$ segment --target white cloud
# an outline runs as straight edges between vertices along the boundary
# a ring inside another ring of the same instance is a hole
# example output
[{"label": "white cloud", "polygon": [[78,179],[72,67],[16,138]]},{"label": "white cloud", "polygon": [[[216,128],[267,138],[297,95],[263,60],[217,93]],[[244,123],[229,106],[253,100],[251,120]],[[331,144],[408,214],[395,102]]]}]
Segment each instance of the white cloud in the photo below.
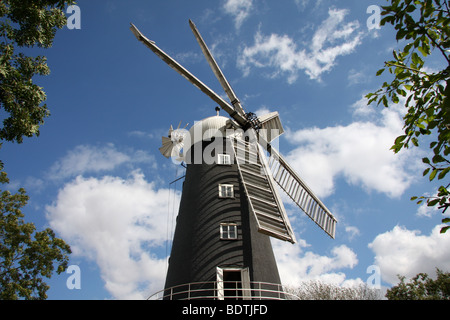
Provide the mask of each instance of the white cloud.
[{"label": "white cloud", "polygon": [[[411,168],[417,163],[411,159],[414,153],[419,151],[413,149],[394,154],[390,149],[396,137],[401,135],[403,123],[401,109],[395,105],[383,110],[375,115],[369,112],[366,115],[375,119],[355,121],[346,126],[342,125],[324,128],[309,128],[296,131],[287,131],[286,137],[290,143],[297,145],[295,149],[288,153],[286,157],[290,163],[319,196],[329,196],[334,192],[336,178],[343,177],[349,184],[363,187],[367,191],[375,191],[387,194],[390,197],[400,197],[414,180]],[[356,108],[355,114],[364,114]]]},{"label": "white cloud", "polygon": [[356,254],[351,249],[344,245],[334,247],[331,252],[330,256],[321,256],[311,251],[303,252],[302,248],[308,247],[304,240],[295,245],[280,241],[272,241],[282,283],[289,286],[295,286],[305,281],[312,280],[319,280],[330,283],[341,285],[348,281],[345,274],[338,271],[345,268],[352,268],[357,265],[358,261]]},{"label": "white cloud", "polygon": [[380,267],[382,280],[394,285],[399,282],[397,275],[401,275],[409,278],[413,277],[419,273],[427,273],[431,276],[435,276],[435,268],[439,268],[447,272],[450,265],[450,251],[445,249],[450,246],[450,233],[440,234],[441,225],[433,228],[429,235],[421,235],[421,232],[417,230],[409,230],[404,227],[396,226],[390,231],[378,235],[368,246],[372,249],[375,254],[375,263]]},{"label": "white cloud", "polygon": [[233,15],[235,20],[235,25],[236,29],[239,29],[242,25],[245,20],[248,17],[253,6],[252,0],[227,0],[224,4],[223,8],[224,8],[226,13]]},{"label": "white cloud", "polygon": [[[128,133],[128,136],[133,137],[142,138],[147,139],[145,138],[151,139],[155,139],[156,137],[156,135],[155,134],[142,131],[138,130],[135,130]],[[158,137],[159,139],[159,136]]]},{"label": "white cloud", "polygon": [[282,74],[287,74],[287,79],[288,83],[292,83],[296,81],[299,71],[302,70],[312,79],[320,80],[321,74],[331,70],[336,63],[336,59],[340,56],[352,53],[357,46],[361,43],[363,32],[358,32],[359,26],[358,21],[343,23],[348,10],[329,9],[329,16],[316,30],[307,49],[297,49],[297,45],[293,39],[286,35],[271,34],[270,36],[265,36],[258,32],[255,36],[255,42],[253,46],[244,48],[242,55],[238,60],[238,66],[243,70],[245,75],[248,75],[251,66],[261,68],[270,68],[274,70],[272,76],[278,76]]},{"label": "white cloud", "polygon": [[309,4],[311,1],[314,5],[314,8],[318,8],[322,2],[324,0],[317,0],[313,1],[307,0],[295,0],[295,2],[300,11],[303,11]]},{"label": "white cloud", "polygon": [[152,163],[156,165],[154,157],[141,150],[135,151],[130,155],[120,151],[112,144],[108,144],[103,146],[80,145],[69,151],[67,153],[64,157],[53,164],[49,171],[48,176],[51,179],[62,179],[69,178],[86,173],[96,173],[110,171],[125,163]]},{"label": "white cloud", "polygon": [[[368,101],[363,95],[361,98],[352,105],[351,106],[351,112],[352,110],[354,116],[357,117],[364,119],[368,119],[373,118],[376,122],[376,118],[377,114],[376,111],[377,109],[373,107],[370,107],[367,105]],[[402,113],[401,112],[398,107],[393,110],[393,111],[397,110],[398,113]]]},{"label": "white cloud", "polygon": [[349,239],[349,240],[353,240],[355,237],[360,235],[360,231],[357,227],[353,226],[346,226],[345,229],[346,234]]},{"label": "white cloud", "polygon": [[348,73],[347,80],[348,78],[348,85],[354,85],[358,84],[365,83],[369,82],[370,77],[368,75],[366,71],[362,70],[350,69]]},{"label": "white cloud", "polygon": [[271,112],[273,112],[265,106],[264,105],[260,107],[260,108],[253,112],[259,117],[265,115]]},{"label": "white cloud", "polygon": [[146,181],[141,173],[136,171],[126,179],[116,177],[106,176],[100,179],[78,177],[60,189],[56,200],[52,205],[46,206],[47,218],[52,228],[62,236],[70,245],[75,256],[82,256],[95,261],[98,265],[106,288],[115,299],[138,299],[147,298],[150,294],[163,288],[165,275],[166,258],[155,255],[158,249],[164,251],[165,242],[171,233],[167,231],[167,207],[169,196],[169,189],[156,189],[155,185]]}]

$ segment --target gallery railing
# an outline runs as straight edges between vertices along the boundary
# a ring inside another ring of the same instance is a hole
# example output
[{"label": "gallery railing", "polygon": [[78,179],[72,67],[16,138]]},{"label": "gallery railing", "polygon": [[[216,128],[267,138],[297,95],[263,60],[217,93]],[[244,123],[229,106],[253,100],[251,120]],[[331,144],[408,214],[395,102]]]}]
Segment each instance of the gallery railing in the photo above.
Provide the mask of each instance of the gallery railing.
[{"label": "gallery railing", "polygon": [[263,282],[251,282],[247,285],[243,287],[241,281],[212,281],[210,282],[199,282],[184,284],[165,289],[158,292],[149,297],[148,300],[229,300],[297,300],[298,297],[286,291],[283,285]]}]

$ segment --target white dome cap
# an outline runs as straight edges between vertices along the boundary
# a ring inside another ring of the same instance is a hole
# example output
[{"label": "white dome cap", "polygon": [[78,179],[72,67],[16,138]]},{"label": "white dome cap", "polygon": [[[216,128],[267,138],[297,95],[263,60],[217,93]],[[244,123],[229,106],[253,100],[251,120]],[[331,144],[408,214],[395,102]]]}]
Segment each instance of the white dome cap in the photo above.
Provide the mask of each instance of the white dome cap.
[{"label": "white dome cap", "polygon": [[201,141],[205,140],[209,140],[214,137],[224,137],[230,134],[235,134],[235,130],[229,130],[235,128],[232,122],[229,118],[221,116],[213,116],[197,122],[189,129],[189,133],[184,139],[185,143],[184,147],[187,149],[191,146]]}]

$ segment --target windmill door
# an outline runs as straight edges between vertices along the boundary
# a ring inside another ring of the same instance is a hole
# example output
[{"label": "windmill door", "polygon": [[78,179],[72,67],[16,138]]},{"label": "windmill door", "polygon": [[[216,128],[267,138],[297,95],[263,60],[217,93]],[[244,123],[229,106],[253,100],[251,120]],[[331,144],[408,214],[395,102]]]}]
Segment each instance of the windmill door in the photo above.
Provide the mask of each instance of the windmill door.
[{"label": "windmill door", "polygon": [[249,272],[248,268],[223,268],[217,267],[217,298],[220,300],[230,299],[233,300],[251,300],[251,292],[250,283]]}]

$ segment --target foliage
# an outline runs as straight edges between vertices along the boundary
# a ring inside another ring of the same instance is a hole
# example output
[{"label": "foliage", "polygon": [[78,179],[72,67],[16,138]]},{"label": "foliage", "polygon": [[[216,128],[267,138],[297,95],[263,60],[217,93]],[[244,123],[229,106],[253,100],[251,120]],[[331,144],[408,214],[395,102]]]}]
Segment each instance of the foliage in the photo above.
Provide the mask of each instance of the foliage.
[{"label": "foliage", "polygon": [[302,282],[300,286],[296,287],[287,288],[287,292],[297,297],[301,300],[379,300],[383,298],[379,289],[371,288],[366,284],[361,284],[348,287],[345,287],[316,280]]},{"label": "foliage", "polygon": [[[391,83],[384,82],[381,89],[367,95],[370,104],[374,102],[381,103],[387,108],[389,100],[396,104],[400,102],[400,97],[405,97],[407,112],[404,118],[404,134],[396,138],[392,149],[396,154],[402,149],[412,145],[417,147],[426,137],[432,140],[429,146],[434,156],[422,158],[423,163],[427,166],[422,176],[428,175],[429,180],[442,180],[442,184],[438,189],[434,197],[412,197],[411,200],[418,200],[419,204],[426,200],[428,206],[437,206],[444,211],[450,206],[450,194],[447,174],[450,170],[449,156],[450,152],[450,44],[450,13],[448,0],[392,0],[389,6],[383,6],[381,25],[392,24],[397,31],[396,40],[404,45],[403,50],[393,51],[394,60],[385,62],[385,66],[377,72],[377,76],[381,75],[386,69],[395,77]],[[433,71],[424,64],[431,60],[443,62],[444,67],[439,71]],[[441,229],[441,233],[445,232],[450,226],[446,226]],[[447,224],[450,220],[446,218],[441,221]]]},{"label": "foliage", "polygon": [[[0,197],[0,299],[16,299],[20,298],[31,299],[47,299],[46,291],[50,288],[42,279],[51,277],[55,268],[54,263],[58,264],[56,271],[59,274],[67,268],[68,256],[71,252],[70,248],[63,240],[56,238],[54,233],[50,228],[36,233],[34,224],[24,222],[24,215],[21,211],[29,199],[24,189],[19,189],[18,194],[12,194],[8,191],[1,191]],[[3,170],[0,174],[0,183],[5,184],[9,182]]]},{"label": "foliage", "polygon": [[426,273],[420,273],[410,280],[412,281],[405,283],[405,276],[399,276],[400,283],[392,288],[387,290],[386,297],[390,300],[450,300],[450,273],[436,269],[436,273],[437,277],[436,280],[431,279]]},{"label": "foliage", "polygon": [[[0,127],[0,140],[21,143],[24,137],[39,136],[39,128],[50,114],[45,103],[46,95],[42,88],[33,82],[34,76],[44,76],[50,73],[44,56],[31,57],[26,55],[33,48],[51,48],[56,31],[66,25],[67,20],[63,11],[65,6],[75,3],[71,0],[1,0],[0,5],[0,107],[3,121]],[[51,229],[37,232],[34,224],[25,222],[21,209],[26,205],[28,198],[24,189],[19,189],[18,193],[13,195],[8,191],[0,191],[0,299],[45,299],[48,287],[43,278],[51,278],[56,263],[58,275],[66,269],[71,248],[62,240],[57,238]],[[0,184],[8,183],[8,179],[3,169],[3,164],[0,160]]]},{"label": "foliage", "polygon": [[46,99],[46,95],[42,88],[32,82],[35,75],[48,75],[50,71],[46,63],[46,58],[42,56],[33,57],[27,56],[22,52],[17,52],[18,48],[29,47],[48,48],[52,46],[55,32],[66,24],[66,18],[62,9],[68,4],[73,4],[72,0],[67,1],[59,0],[42,0],[38,1],[28,0],[1,0],[0,5],[0,107],[10,116],[4,118],[3,125],[0,129],[0,139],[19,143],[23,142],[23,137],[39,136],[39,128],[44,122],[44,118],[50,116],[46,104],[42,104]]}]

